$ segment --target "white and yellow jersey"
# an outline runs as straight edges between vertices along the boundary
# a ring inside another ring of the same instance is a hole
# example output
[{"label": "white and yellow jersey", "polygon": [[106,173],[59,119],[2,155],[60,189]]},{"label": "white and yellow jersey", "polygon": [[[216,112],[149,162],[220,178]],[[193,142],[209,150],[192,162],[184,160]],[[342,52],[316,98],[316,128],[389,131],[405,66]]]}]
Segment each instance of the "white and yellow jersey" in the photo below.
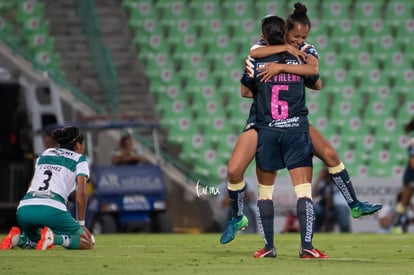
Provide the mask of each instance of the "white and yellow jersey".
[{"label": "white and yellow jersey", "polygon": [[85,156],[70,150],[59,148],[49,148],[43,152],[36,162],[34,175],[30,186],[25,196],[20,202],[18,207],[29,205],[48,205],[62,210],[66,210],[66,205],[68,197],[72,191],[74,191],[76,187],[76,176],[84,176],[89,177],[89,167]]}]

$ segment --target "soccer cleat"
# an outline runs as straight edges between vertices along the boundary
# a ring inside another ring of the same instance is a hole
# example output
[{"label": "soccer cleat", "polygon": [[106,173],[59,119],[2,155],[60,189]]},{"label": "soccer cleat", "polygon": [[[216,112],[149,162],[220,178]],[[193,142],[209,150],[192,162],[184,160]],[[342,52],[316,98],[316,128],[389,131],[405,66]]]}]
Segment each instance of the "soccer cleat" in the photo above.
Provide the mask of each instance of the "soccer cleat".
[{"label": "soccer cleat", "polygon": [[324,259],[329,258],[329,256],[319,251],[318,249],[314,248],[312,250],[301,248],[299,254],[300,258],[304,259],[308,259],[317,258]]},{"label": "soccer cleat", "polygon": [[228,224],[220,239],[220,244],[225,244],[230,242],[235,238],[235,234],[239,231],[244,229],[244,228],[248,226],[248,220],[247,218],[244,214],[242,217],[238,218],[232,218],[232,219]]},{"label": "soccer cleat", "polygon": [[261,258],[270,257],[275,258],[277,257],[276,250],[273,248],[269,250],[267,250],[264,248],[260,250],[255,252],[253,255],[254,258]]},{"label": "soccer cleat", "polygon": [[41,239],[37,242],[36,249],[37,250],[43,250],[50,249],[53,247],[54,241],[54,234],[50,228],[46,227],[45,227],[41,230],[40,235],[41,233]]},{"label": "soccer cleat", "polygon": [[20,236],[21,232],[19,227],[12,227],[9,232],[8,235],[3,238],[0,245],[0,249],[3,250],[8,250],[13,248],[17,246],[20,239]]},{"label": "soccer cleat", "polygon": [[356,219],[362,216],[369,215],[371,215],[378,211],[382,208],[382,205],[378,204],[374,204],[372,205],[368,203],[358,202],[356,206],[351,209],[352,217]]}]

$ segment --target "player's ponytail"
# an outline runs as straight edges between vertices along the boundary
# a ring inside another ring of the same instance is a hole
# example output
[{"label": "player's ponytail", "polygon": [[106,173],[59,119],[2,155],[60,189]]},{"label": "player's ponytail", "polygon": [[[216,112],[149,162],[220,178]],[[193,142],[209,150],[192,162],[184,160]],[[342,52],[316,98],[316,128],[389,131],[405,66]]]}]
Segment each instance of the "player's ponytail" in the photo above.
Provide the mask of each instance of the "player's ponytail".
[{"label": "player's ponytail", "polygon": [[307,10],[306,6],[299,2],[298,2],[294,4],[294,10],[288,17],[286,21],[287,25],[287,29],[288,31],[292,29],[293,28],[295,23],[299,23],[305,25],[309,27],[309,31],[311,29],[311,25],[309,17],[307,15]]}]

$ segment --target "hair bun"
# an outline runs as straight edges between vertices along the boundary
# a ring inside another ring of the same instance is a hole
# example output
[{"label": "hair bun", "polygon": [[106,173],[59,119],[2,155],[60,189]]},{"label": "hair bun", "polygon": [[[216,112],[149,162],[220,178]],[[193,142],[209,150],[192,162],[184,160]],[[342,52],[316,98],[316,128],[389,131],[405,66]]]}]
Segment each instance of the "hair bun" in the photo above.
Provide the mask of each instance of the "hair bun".
[{"label": "hair bun", "polygon": [[306,5],[305,7],[302,3],[298,2],[294,4],[294,10],[293,14],[304,15],[306,15],[307,11]]}]

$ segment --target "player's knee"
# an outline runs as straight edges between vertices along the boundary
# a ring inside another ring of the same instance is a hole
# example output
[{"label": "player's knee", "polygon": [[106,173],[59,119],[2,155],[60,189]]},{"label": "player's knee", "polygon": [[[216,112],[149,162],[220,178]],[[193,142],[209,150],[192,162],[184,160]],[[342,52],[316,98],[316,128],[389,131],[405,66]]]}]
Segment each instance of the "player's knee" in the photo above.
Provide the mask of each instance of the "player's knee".
[{"label": "player's knee", "polygon": [[323,155],[322,153],[321,157],[328,167],[331,167],[336,166],[341,162],[339,157],[336,151],[333,147],[327,147],[323,150]]},{"label": "player's knee", "polygon": [[227,177],[229,182],[233,183],[237,183],[242,181],[244,177],[243,173],[237,165],[233,165],[230,163],[229,163],[227,171]]}]

